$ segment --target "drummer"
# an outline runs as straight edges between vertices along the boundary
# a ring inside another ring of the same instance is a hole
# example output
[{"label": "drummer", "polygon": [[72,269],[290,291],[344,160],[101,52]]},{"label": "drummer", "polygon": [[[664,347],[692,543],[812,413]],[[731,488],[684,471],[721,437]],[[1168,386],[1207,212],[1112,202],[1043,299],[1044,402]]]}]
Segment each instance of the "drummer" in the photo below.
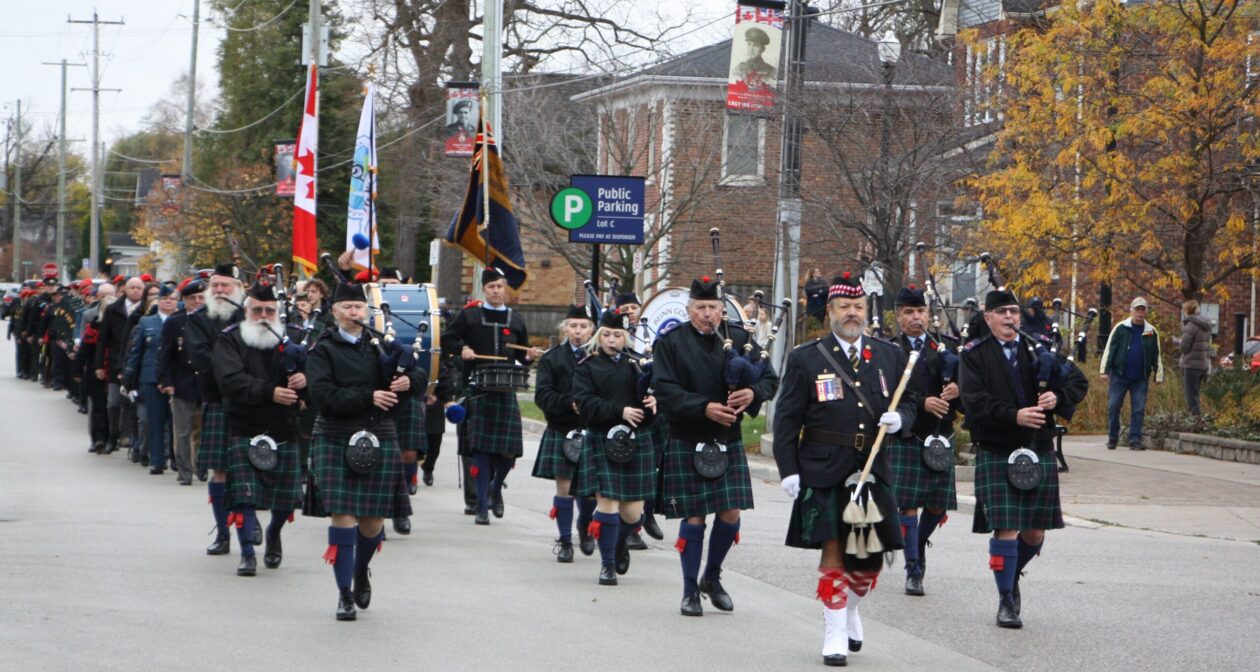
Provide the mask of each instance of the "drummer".
[{"label": "drummer", "polygon": [[[636,292],[618,294],[615,298],[616,310],[628,317],[629,329],[626,347],[633,347],[633,337],[638,331],[642,306]],[[653,497],[649,497],[644,503],[644,522],[642,528],[650,536],[657,540],[663,540],[664,535],[654,516],[652,508]],[[660,456],[663,452],[668,433],[667,425],[663,417],[658,417],[651,425],[650,432],[656,454]],[[628,538],[627,543],[629,550],[644,550],[648,547],[636,530]]]},{"label": "drummer", "polygon": [[[425,415],[422,400],[427,392],[422,386],[400,395],[399,405],[395,413],[399,446],[401,451],[403,467],[409,495],[415,495],[418,487],[419,456],[425,453],[426,447]],[[402,284],[404,277],[401,271],[393,267],[381,267],[378,282],[381,286]],[[410,535],[412,527],[409,515],[393,518],[392,524],[394,531],[401,535]]]},{"label": "drummer", "polygon": [[[521,416],[515,391],[482,391],[474,389],[467,401],[466,446],[473,454],[471,474],[475,482],[477,497],[476,525],[489,525],[488,509],[497,519],[504,516],[503,486],[507,475],[523,452]],[[458,351],[473,382],[479,379],[478,371],[490,365],[526,365],[542,356],[541,350],[529,346],[525,320],[506,305],[508,287],[504,272],[491,266],[482,272],[481,280],[485,301],[478,305],[471,305],[459,313],[441,337],[448,347]]]}]

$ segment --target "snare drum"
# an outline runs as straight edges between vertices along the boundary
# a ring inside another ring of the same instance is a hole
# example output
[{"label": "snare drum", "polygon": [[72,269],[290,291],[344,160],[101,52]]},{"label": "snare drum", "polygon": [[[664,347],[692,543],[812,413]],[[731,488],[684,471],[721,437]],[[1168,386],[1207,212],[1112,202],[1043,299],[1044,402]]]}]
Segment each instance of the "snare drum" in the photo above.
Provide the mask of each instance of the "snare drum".
[{"label": "snare drum", "polygon": [[393,329],[397,341],[410,350],[415,342],[419,337],[421,347],[416,367],[424,372],[427,385],[425,394],[432,394],[437,384],[441,351],[440,344],[441,323],[436,287],[430,284],[413,285],[395,284],[371,284],[367,286],[369,302],[373,308],[388,307],[389,317],[383,311],[375,312],[372,319],[374,328],[384,331],[387,321]]},{"label": "snare drum", "polygon": [[[670,287],[655,295],[643,305],[640,315],[638,328],[634,332],[634,349],[642,354],[655,340],[677,326],[688,322],[687,305],[690,291],[686,288]],[[745,312],[733,296],[727,294],[725,298],[725,319],[743,326],[749,321]]]},{"label": "snare drum", "polygon": [[477,367],[472,371],[470,385],[476,392],[516,392],[528,389],[528,371],[523,367],[511,364],[486,364]]}]

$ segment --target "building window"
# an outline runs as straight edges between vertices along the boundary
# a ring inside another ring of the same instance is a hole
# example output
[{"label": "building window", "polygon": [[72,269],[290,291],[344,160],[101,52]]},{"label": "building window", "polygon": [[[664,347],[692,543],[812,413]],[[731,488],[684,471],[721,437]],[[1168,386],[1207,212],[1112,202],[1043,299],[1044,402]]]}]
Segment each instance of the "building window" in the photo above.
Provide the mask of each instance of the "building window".
[{"label": "building window", "polygon": [[753,117],[737,115],[725,115],[725,133],[724,131],[722,184],[732,185],[745,184],[762,184],[763,171],[764,120]]},{"label": "building window", "polygon": [[[966,88],[964,102],[964,123],[969,126],[993,121],[1002,117],[998,106],[1003,90],[1006,53],[1005,39],[993,36],[976,45],[969,45],[966,52],[965,71]],[[996,72],[990,71],[994,67]]]}]

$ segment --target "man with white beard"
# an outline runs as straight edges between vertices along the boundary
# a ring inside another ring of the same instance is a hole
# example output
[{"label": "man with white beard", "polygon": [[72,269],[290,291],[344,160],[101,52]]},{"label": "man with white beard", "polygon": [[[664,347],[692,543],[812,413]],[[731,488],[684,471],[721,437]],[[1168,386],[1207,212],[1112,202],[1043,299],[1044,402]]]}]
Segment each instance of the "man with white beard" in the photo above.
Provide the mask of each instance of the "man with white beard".
[{"label": "man with white beard", "polygon": [[[185,340],[189,353],[189,360],[197,373],[198,384],[203,404],[201,445],[198,452],[197,470],[212,471],[208,489],[217,529],[216,541],[206,549],[208,555],[224,555],[230,552],[230,540],[228,526],[228,514],[225,502],[227,471],[226,431],[223,399],[215,379],[212,362],[215,342],[226,327],[242,320],[244,316],[239,308],[245,297],[239,269],[232,263],[218,265],[208,281],[209,297],[205,309],[189,315]],[[260,539],[254,538],[255,544],[261,543]]]},{"label": "man with white beard", "polygon": [[[265,539],[264,563],[267,568],[278,568],[282,559],[280,530],[301,500],[301,471],[296,440],[300,390],[306,388],[303,354],[295,340],[280,349],[280,335],[284,327],[280,320],[278,303],[272,286],[259,283],[250,288],[245,304],[245,320],[227,327],[213,347],[213,372],[223,399],[227,432],[228,488],[226,506],[238,524],[241,559],[237,569],[238,576],[255,576],[256,568],[253,533],[258,508],[272,511]],[[294,328],[289,335],[291,341],[302,334]]]}]

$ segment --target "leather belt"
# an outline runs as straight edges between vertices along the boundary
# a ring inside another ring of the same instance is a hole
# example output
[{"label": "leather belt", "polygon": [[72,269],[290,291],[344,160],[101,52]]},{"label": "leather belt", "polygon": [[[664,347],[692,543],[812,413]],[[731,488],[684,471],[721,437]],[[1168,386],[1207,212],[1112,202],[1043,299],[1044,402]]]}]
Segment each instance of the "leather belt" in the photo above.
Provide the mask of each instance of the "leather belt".
[{"label": "leather belt", "polygon": [[803,438],[808,441],[845,447],[852,447],[860,452],[873,442],[874,435],[862,434],[846,434],[808,428],[803,431]]}]

